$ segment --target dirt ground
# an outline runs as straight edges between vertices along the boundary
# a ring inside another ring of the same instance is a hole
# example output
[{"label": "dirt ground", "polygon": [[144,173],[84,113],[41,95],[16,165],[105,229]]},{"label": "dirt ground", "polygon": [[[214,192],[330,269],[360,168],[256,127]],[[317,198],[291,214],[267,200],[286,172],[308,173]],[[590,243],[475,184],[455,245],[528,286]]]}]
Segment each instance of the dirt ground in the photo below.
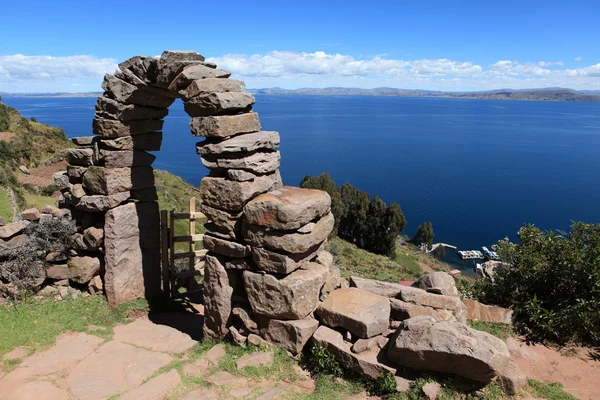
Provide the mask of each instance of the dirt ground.
[{"label": "dirt ground", "polygon": [[45,166],[41,166],[36,168],[29,168],[30,174],[28,175],[21,173],[17,176],[20,183],[26,183],[34,185],[42,188],[47,186],[53,183],[52,175],[57,172],[65,169],[68,164],[65,160],[60,162]]},{"label": "dirt ground", "polygon": [[563,384],[565,391],[582,400],[595,400],[600,399],[600,352],[585,348],[572,348],[560,350],[538,344],[534,345],[528,345],[519,339],[509,338],[507,343],[514,360],[528,378],[551,382],[558,382]]}]

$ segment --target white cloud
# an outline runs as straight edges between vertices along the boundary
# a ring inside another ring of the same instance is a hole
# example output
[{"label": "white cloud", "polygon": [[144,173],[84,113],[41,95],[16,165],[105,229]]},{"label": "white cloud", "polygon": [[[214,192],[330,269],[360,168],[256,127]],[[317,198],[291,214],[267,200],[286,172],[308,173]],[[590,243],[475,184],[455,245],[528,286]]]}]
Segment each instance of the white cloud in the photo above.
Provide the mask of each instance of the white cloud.
[{"label": "white cloud", "polygon": [[579,62],[577,61],[582,61],[583,59],[583,57],[581,56],[579,56],[575,58],[574,61]]}]

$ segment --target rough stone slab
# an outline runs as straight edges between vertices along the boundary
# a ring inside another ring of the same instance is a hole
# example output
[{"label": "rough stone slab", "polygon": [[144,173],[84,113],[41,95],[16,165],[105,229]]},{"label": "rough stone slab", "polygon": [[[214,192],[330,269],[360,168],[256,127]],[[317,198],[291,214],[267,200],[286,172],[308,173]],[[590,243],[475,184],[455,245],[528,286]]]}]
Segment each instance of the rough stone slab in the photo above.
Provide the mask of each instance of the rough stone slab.
[{"label": "rough stone slab", "polygon": [[68,149],[66,155],[66,159],[68,163],[72,165],[83,166],[89,166],[93,164],[93,150],[90,148],[75,148],[73,149]]},{"label": "rough stone slab", "polygon": [[236,368],[239,370],[249,366],[269,366],[273,364],[274,360],[274,353],[271,351],[267,351],[265,352],[257,352],[245,355],[239,358],[236,362]]},{"label": "rough stone slab", "polygon": [[224,229],[212,223],[204,223],[205,233],[211,236],[221,238],[221,239],[237,241],[240,239],[236,233],[227,229]]},{"label": "rough stone slab", "polygon": [[305,234],[286,231],[272,230],[267,230],[261,227],[244,223],[242,226],[242,232],[244,237],[248,243],[254,246],[261,247],[273,250],[297,254],[303,253],[320,243],[326,240],[333,229],[334,223],[334,219],[333,214],[329,213],[319,220],[309,234]]},{"label": "rough stone slab", "polygon": [[196,343],[190,336],[174,328],[164,325],[155,324],[150,321],[142,319],[138,319],[131,323],[126,325],[119,325],[114,328],[114,340],[155,351],[171,353],[181,353],[193,347]]},{"label": "rough stone slab", "polygon": [[452,312],[444,309],[437,309],[430,307],[409,303],[396,299],[390,299],[391,311],[391,319],[397,321],[401,321],[418,316],[429,316],[437,318],[441,320],[456,320]]},{"label": "rough stone slab", "polygon": [[210,371],[212,365],[204,358],[200,358],[195,361],[184,366],[182,370],[184,374],[188,375],[199,376],[203,376],[207,375]]},{"label": "rough stone slab", "polygon": [[204,387],[199,388],[191,391],[184,394],[177,399],[180,400],[196,400],[200,399],[205,400],[219,400],[220,396],[218,392],[213,389],[211,389]]},{"label": "rough stone slab", "polygon": [[225,153],[232,153],[249,152],[266,149],[273,149],[279,146],[280,142],[279,133],[274,131],[261,131],[257,132],[240,134],[229,139],[221,140],[212,138],[208,138],[204,141],[197,144],[196,148],[198,154],[205,155],[217,155]]},{"label": "rough stone slab", "polygon": [[325,246],[326,242],[322,242],[314,246],[303,253],[295,254],[283,254],[259,247],[252,247],[252,257],[257,267],[264,271],[279,274],[288,274],[300,268],[315,257]]},{"label": "rough stone slab", "polygon": [[21,215],[22,219],[29,221],[36,221],[40,219],[40,215],[41,215],[38,209],[36,208],[31,208],[25,210],[21,212]]},{"label": "rough stone slab", "polygon": [[69,177],[66,171],[61,171],[53,174],[52,177],[53,184],[59,187],[60,188],[67,188],[69,185]]},{"label": "rough stone slab", "polygon": [[367,339],[359,339],[352,345],[351,349],[353,353],[359,354],[366,351],[384,349],[387,344],[389,339],[381,335],[380,335]]},{"label": "rough stone slab", "polygon": [[[145,296],[150,299],[160,294],[161,277],[160,258],[160,225],[158,204],[154,202],[139,202],[124,205],[114,208],[107,212],[105,216],[105,237],[104,241],[105,253],[105,290],[109,305],[113,307],[121,303]],[[141,236],[140,232],[145,232]]]},{"label": "rough stone slab", "polygon": [[67,265],[68,264],[62,264],[58,265],[52,265],[46,268],[46,277],[49,279],[57,280],[61,280],[68,279],[69,277],[69,269]]},{"label": "rough stone slab", "polygon": [[282,188],[259,196],[250,201],[244,208],[244,215],[249,224],[270,228],[284,230],[298,229],[316,219],[324,216],[329,213],[331,206],[331,200],[329,195],[325,191],[285,186]]},{"label": "rough stone slab", "polygon": [[235,307],[232,311],[232,315],[238,319],[241,323],[243,327],[246,331],[251,333],[258,334],[259,332],[257,324],[252,318],[247,310],[241,307]]},{"label": "rough stone slab", "polygon": [[467,313],[467,319],[472,320],[477,320],[486,322],[512,324],[512,310],[500,307],[486,305],[474,300],[462,300],[466,307]]},{"label": "rough stone slab", "polygon": [[83,238],[87,245],[92,248],[97,248],[101,247],[103,241],[104,235],[104,230],[100,228],[92,227],[88,227],[90,228],[85,229],[83,234]]},{"label": "rough stone slab", "polygon": [[247,379],[245,378],[235,376],[230,373],[226,371],[220,371],[206,378],[206,382],[210,383],[217,386],[234,385],[238,386],[243,386],[247,385]]},{"label": "rough stone slab", "polygon": [[255,271],[256,267],[253,263],[251,259],[246,258],[244,259],[235,259],[228,261],[224,264],[226,269],[241,270],[250,270]]},{"label": "rough stone slab", "polygon": [[337,360],[343,365],[348,368],[363,375],[376,379],[387,373],[395,374],[396,370],[388,364],[384,351],[366,351],[359,354],[352,353],[351,348],[351,344],[345,341],[340,333],[334,330],[322,325],[316,331],[313,336],[313,341],[320,344],[334,355]]},{"label": "rough stone slab", "polygon": [[81,284],[86,284],[96,275],[100,272],[101,262],[99,258],[95,257],[83,256],[85,257],[73,257],[68,261],[69,275],[69,280]]},{"label": "rough stone slab", "polygon": [[97,137],[93,136],[86,136],[82,137],[74,137],[70,139],[72,143],[73,143],[78,146],[91,146],[97,139]]},{"label": "rough stone slab", "polygon": [[187,88],[179,92],[185,101],[199,95],[217,92],[243,92],[245,89],[245,84],[243,81],[219,78],[206,78],[192,81]]},{"label": "rough stone slab", "polygon": [[127,70],[132,72],[136,76],[142,80],[147,84],[156,82],[156,69],[158,60],[154,57],[149,57],[135,56],[119,64],[118,65],[120,70],[123,71]]},{"label": "rough stone slab", "polygon": [[206,177],[202,179],[199,190],[202,202],[209,206],[223,210],[238,212],[242,210],[245,204],[255,196],[281,187],[281,178],[278,170],[275,173],[258,177],[253,182],[241,182],[231,181],[224,178],[210,177]]},{"label": "rough stone slab", "polygon": [[184,110],[192,117],[196,117],[212,115],[223,115],[236,113],[240,112],[249,111],[255,102],[255,98],[250,93],[244,92],[227,92],[225,93],[215,93],[199,95],[191,99],[184,103]]},{"label": "rough stone slab", "polygon": [[328,269],[320,264],[308,263],[304,268],[297,270],[281,279],[269,274],[264,274],[247,271],[243,271],[244,287],[254,313],[276,319],[290,319],[294,320],[303,319],[317,308],[319,297],[319,292],[327,277]]},{"label": "rough stone slab", "polygon": [[212,236],[208,235],[204,235],[203,242],[204,248],[210,252],[218,254],[233,258],[244,258],[250,256],[250,246],[236,242],[219,238]]},{"label": "rough stone slab", "polygon": [[206,155],[201,158],[203,165],[210,169],[237,169],[246,170],[256,174],[264,174],[276,171],[279,167],[281,158],[279,151],[259,151],[252,153],[238,153],[222,154],[218,156],[212,155]]},{"label": "rough stone slab", "polygon": [[391,298],[395,298],[399,297],[403,290],[404,286],[399,284],[357,277],[352,275],[350,278],[350,286],[358,288],[378,295]]},{"label": "rough stone slab", "polygon": [[248,181],[252,181],[258,176],[250,172],[242,170],[227,170],[227,177],[231,180],[243,182]]},{"label": "rough stone slab", "polygon": [[102,195],[86,195],[73,201],[73,204],[76,209],[88,212],[104,212],[121,204],[130,198],[130,192],[123,192],[106,196]]},{"label": "rough stone slab", "polygon": [[191,118],[190,125],[192,135],[204,137],[218,137],[223,138],[233,136],[242,133],[247,133],[260,131],[261,127],[257,113],[252,112],[248,113],[228,116],[211,116]]},{"label": "rough stone slab", "polygon": [[511,359],[502,370],[499,371],[497,381],[501,387],[507,394],[511,395],[515,395],[520,392],[527,382],[527,376],[524,375],[516,363]]},{"label": "rough stone slab", "polygon": [[209,254],[206,258],[204,269],[204,300],[205,304],[204,323],[204,334],[206,338],[224,338],[228,332],[227,327],[227,321],[229,320],[232,310],[233,285],[230,281],[230,277],[221,260]]},{"label": "rough stone slab", "polygon": [[368,338],[379,335],[387,331],[389,325],[390,311],[390,303],[388,298],[380,296],[355,288],[346,288],[333,291],[317,309],[316,314],[321,322],[332,328],[344,328],[360,338]]},{"label": "rough stone slab", "polygon": [[164,122],[163,120],[144,120],[122,121],[95,117],[93,124],[93,133],[98,135],[106,139],[117,138],[127,136],[131,136],[158,131],[162,129]]},{"label": "rough stone slab", "polygon": [[23,220],[14,222],[0,227],[0,239],[6,240],[20,233],[29,225],[29,221]]},{"label": "rough stone slab", "polygon": [[187,88],[194,81],[209,78],[227,78],[231,76],[231,72],[224,70],[211,68],[201,64],[195,64],[193,65],[185,66],[182,70],[169,85],[170,90],[178,92]]},{"label": "rough stone slab", "polygon": [[178,385],[181,381],[178,371],[174,369],[150,380],[134,389],[131,390],[119,398],[119,400],[137,400],[141,399],[148,400],[163,400],[169,391]]},{"label": "rough stone slab", "polygon": [[228,231],[237,232],[241,230],[241,226],[243,213],[239,212],[230,212],[211,207],[205,204],[200,204],[199,211],[206,215],[209,221],[218,227]]},{"label": "rough stone slab", "polygon": [[105,90],[105,96],[106,96],[124,104],[132,104],[162,108],[167,108],[173,103],[175,99],[144,90],[132,84],[128,83],[109,74],[106,74],[101,87]]},{"label": "rough stone slab", "polygon": [[109,195],[134,190],[142,189],[154,186],[154,178],[153,169],[148,166],[144,166],[128,168],[109,168],[93,166],[88,168],[83,177],[83,185],[87,192],[91,194]]},{"label": "rough stone slab", "polygon": [[317,329],[319,325],[318,321],[313,318],[305,318],[305,319],[289,321],[285,320],[269,319],[266,326],[261,331],[261,336],[269,342],[280,346],[295,355],[300,354],[307,343]]},{"label": "rough stone slab", "polygon": [[487,383],[492,381],[506,366],[510,359],[510,355],[506,344],[500,339],[488,333],[472,329],[461,323],[448,321],[440,321],[432,317],[421,316],[406,320],[390,340],[387,354],[390,361],[412,369],[449,373],[477,381]]},{"label": "rough stone slab", "polygon": [[427,291],[427,292],[451,296],[458,296],[459,294],[453,277],[448,273],[441,271],[435,271],[437,272],[430,273],[422,277],[412,285],[414,286]]},{"label": "rough stone slab", "polygon": [[79,364],[67,378],[67,383],[71,391],[80,400],[100,400],[128,391],[138,386],[159,369],[172,361],[173,357],[167,354],[154,352],[136,347],[116,341],[112,341],[105,344]]},{"label": "rough stone slab", "polygon": [[167,116],[168,112],[168,109],[151,107],[129,104],[123,104],[115,100],[105,97],[99,97],[95,106],[96,114],[102,118],[124,121],[161,119]]},{"label": "rough stone slab", "polygon": [[133,150],[156,151],[160,150],[162,142],[162,132],[154,132],[152,133],[143,134],[132,136],[127,136],[115,139],[105,139],[100,141],[99,146],[101,149],[112,150]]},{"label": "rough stone slab", "polygon": [[448,296],[435,294],[427,292],[421,289],[410,287],[403,287],[400,297],[403,301],[437,309],[443,309],[451,311],[459,322],[466,323],[466,307],[462,302],[458,296]]},{"label": "rough stone slab", "polygon": [[436,382],[428,382],[422,386],[422,391],[424,395],[426,400],[436,400],[441,389],[442,388],[440,384]]},{"label": "rough stone slab", "polygon": [[189,50],[166,50],[160,55],[159,62],[166,65],[166,64],[184,61],[196,61],[201,62],[205,61],[205,57],[197,52]]},{"label": "rough stone slab", "polygon": [[203,358],[207,360],[211,365],[216,366],[220,365],[220,361],[226,354],[226,348],[224,344],[220,343],[220,344],[215,345],[204,354]]},{"label": "rough stone slab", "polygon": [[110,168],[123,167],[146,166],[150,166],[157,157],[144,151],[136,150],[116,151],[100,150],[100,161],[102,161],[105,167]]}]

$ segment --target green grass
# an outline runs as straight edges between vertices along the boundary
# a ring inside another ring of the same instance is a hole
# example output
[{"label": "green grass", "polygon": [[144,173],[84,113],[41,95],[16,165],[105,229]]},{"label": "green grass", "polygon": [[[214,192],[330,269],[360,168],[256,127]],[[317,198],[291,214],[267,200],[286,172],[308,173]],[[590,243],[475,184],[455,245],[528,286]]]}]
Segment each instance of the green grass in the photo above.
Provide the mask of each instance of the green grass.
[{"label": "green grass", "polygon": [[334,255],[334,264],[340,267],[343,276],[346,277],[353,275],[385,281],[396,282],[399,280],[408,280],[417,279],[420,275],[420,269],[418,264],[411,258],[401,254],[394,260],[384,256],[373,254],[337,237],[333,237],[329,242],[327,249]]},{"label": "green grass", "polygon": [[[0,307],[0,357],[15,348],[21,346],[34,350],[47,348],[53,344],[58,336],[68,331],[79,332],[86,332],[103,337],[109,337],[112,333],[112,327],[119,323],[125,323],[128,311],[135,309],[143,309],[147,307],[145,300],[139,300],[119,305],[115,310],[108,308],[104,296],[91,296],[86,298],[68,299],[57,302],[48,299],[40,300],[28,300],[18,304]],[[91,325],[99,326],[105,328],[101,330],[91,330],[87,328]]]},{"label": "green grass", "polygon": [[0,217],[4,218],[4,219],[8,224],[12,219],[12,206],[7,194],[8,193],[4,190],[0,190]]},{"label": "green grass", "polygon": [[25,209],[32,208],[36,208],[40,210],[47,205],[51,205],[56,206],[57,199],[53,197],[49,196],[37,195],[39,194],[24,193],[23,195],[25,199]]},{"label": "green grass", "polygon": [[511,326],[507,324],[499,323],[493,323],[489,322],[477,321],[469,320],[468,324],[471,328],[489,333],[503,340],[505,340],[513,334],[513,331]]},{"label": "green grass", "polygon": [[530,379],[527,384],[525,388],[528,392],[535,396],[543,398],[549,400],[577,400],[577,398],[565,392],[562,384],[558,383],[550,383],[538,381],[539,380]]}]

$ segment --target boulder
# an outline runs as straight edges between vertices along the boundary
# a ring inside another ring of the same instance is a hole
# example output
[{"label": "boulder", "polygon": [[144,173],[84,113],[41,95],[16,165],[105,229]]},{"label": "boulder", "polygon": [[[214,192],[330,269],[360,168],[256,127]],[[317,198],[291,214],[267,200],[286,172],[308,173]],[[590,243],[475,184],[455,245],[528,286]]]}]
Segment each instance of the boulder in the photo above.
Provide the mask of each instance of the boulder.
[{"label": "boulder", "polygon": [[191,133],[195,136],[224,138],[236,135],[242,133],[247,133],[260,131],[261,127],[257,113],[252,112],[243,114],[220,116],[211,116],[191,118],[190,123]]},{"label": "boulder", "polygon": [[274,174],[261,176],[250,182],[237,182],[217,177],[206,177],[202,179],[199,190],[202,202],[207,205],[218,209],[236,212],[240,212],[248,201],[257,195],[281,187],[281,177],[277,170]]},{"label": "boulder", "polygon": [[175,99],[164,95],[150,92],[136,86],[109,74],[105,74],[102,87],[105,91],[105,96],[124,104],[131,104],[163,108],[167,108],[173,103]]},{"label": "boulder", "polygon": [[[70,139],[72,143],[73,143],[78,146],[92,146],[98,138],[95,136],[85,136],[83,137],[74,137]],[[103,97],[98,98],[107,100],[114,101]]]},{"label": "boulder", "polygon": [[527,382],[527,376],[524,375],[516,363],[512,359],[507,362],[504,368],[499,371],[497,381],[498,383],[505,392],[510,395],[515,395],[520,392]]},{"label": "boulder", "polygon": [[192,85],[194,81],[209,78],[228,78],[231,74],[229,71],[211,68],[200,64],[196,64],[185,67],[169,85],[169,89],[175,91],[181,91]]},{"label": "boulder", "polygon": [[78,183],[82,182],[82,179],[83,175],[87,169],[86,167],[69,165],[67,167],[67,174],[69,178],[69,182],[72,183]]},{"label": "boulder", "polygon": [[321,322],[326,325],[333,328],[342,328],[349,331],[360,338],[368,338],[379,335],[387,331],[389,325],[390,313],[390,303],[388,298],[377,295],[355,288],[347,288],[334,291],[320,304],[315,313]]},{"label": "boulder", "polygon": [[24,165],[20,165],[22,166],[19,166],[19,170],[23,173],[27,175],[31,174],[30,173],[29,169]]},{"label": "boulder", "polygon": [[80,284],[86,284],[96,275],[100,272],[101,262],[98,257],[83,256],[83,257],[76,256],[71,258],[68,262],[69,276],[70,281]]},{"label": "boulder", "polygon": [[54,280],[60,280],[69,279],[70,275],[70,270],[68,264],[62,264],[58,265],[52,265],[46,268],[46,278]]},{"label": "boulder", "polygon": [[83,186],[89,193],[94,194],[109,195],[117,193],[146,188],[154,185],[154,180],[153,169],[147,166],[128,168],[109,168],[93,166],[88,168],[83,177]]},{"label": "boulder", "polygon": [[105,138],[116,138],[154,132],[162,129],[163,124],[163,120],[143,120],[121,121],[96,117],[93,122],[93,133]]},{"label": "boulder", "polygon": [[367,351],[356,354],[351,351],[352,344],[344,341],[342,334],[321,324],[312,337],[313,342],[319,344],[332,353],[339,363],[351,370],[374,379],[379,378],[388,373],[395,375],[396,369],[389,365],[384,351],[378,350]]},{"label": "boulder", "polygon": [[228,139],[218,141],[218,139],[208,138],[197,144],[196,148],[198,154],[205,155],[217,155],[225,153],[232,153],[249,152],[266,149],[273,149],[279,146],[280,140],[279,133],[274,131],[260,131],[258,132],[246,133],[237,135]]},{"label": "boulder", "polygon": [[444,309],[438,309],[405,302],[397,299],[390,299],[391,311],[391,319],[395,321],[402,321],[417,316],[430,316],[442,320],[456,320],[452,312]]},{"label": "boulder", "polygon": [[295,187],[285,186],[280,189],[269,192],[256,197],[247,204],[244,208],[244,215],[249,224],[275,229],[284,230],[298,229],[314,220],[322,217],[329,213],[331,206],[331,199],[327,192],[319,190],[297,188]]},{"label": "boulder", "polygon": [[350,278],[350,286],[354,287],[376,294],[386,297],[393,298],[399,297],[402,292],[404,286],[399,284],[357,277],[352,275]]},{"label": "boulder", "polygon": [[184,103],[184,109],[191,117],[195,117],[213,115],[221,115],[249,111],[255,102],[255,98],[250,93],[244,92],[227,92],[225,93],[216,93],[204,94],[196,96]]},{"label": "boulder", "polygon": [[247,270],[243,272],[244,285],[248,299],[255,314],[277,319],[290,319],[295,320],[302,319],[315,310],[318,304],[320,290],[327,277],[328,269],[320,264],[308,263],[303,269],[299,269],[284,277],[279,278],[273,275],[257,273]]},{"label": "boulder", "polygon": [[448,273],[441,271],[430,273],[420,278],[413,286],[420,288],[428,292],[433,293],[451,296],[458,296],[459,294],[453,277]]},{"label": "boulder", "polygon": [[179,91],[185,102],[186,101],[196,96],[206,94],[217,92],[243,92],[245,89],[245,84],[243,81],[219,78],[206,78],[192,81],[186,89]]},{"label": "boulder", "polygon": [[88,227],[90,228],[85,229],[83,233],[83,238],[87,245],[92,248],[98,248],[102,246],[104,235],[104,230],[100,228],[92,227]]},{"label": "boulder", "polygon": [[90,148],[74,148],[72,149],[68,149],[66,155],[66,159],[68,163],[72,165],[83,166],[89,166],[93,164],[93,150]]},{"label": "boulder", "polygon": [[488,333],[472,329],[461,323],[450,321],[440,321],[432,317],[420,316],[406,320],[390,340],[387,355],[389,360],[399,365],[413,369],[453,374],[484,383],[488,383],[495,379],[506,367],[510,359],[510,355],[506,345],[503,341]]},{"label": "boulder", "polygon": [[205,234],[203,238],[203,242],[204,248],[210,252],[229,257],[234,258],[244,258],[250,256],[250,246],[236,242],[212,236]]},{"label": "boulder", "polygon": [[138,150],[112,151],[100,150],[100,159],[107,168],[127,167],[142,166],[148,166],[152,164],[157,157],[144,151]]},{"label": "boulder", "polygon": [[69,177],[66,171],[59,171],[61,172],[57,172],[52,175],[53,184],[60,188],[65,188],[69,186]]},{"label": "boulder", "polygon": [[100,141],[99,146],[101,149],[114,150],[133,150],[156,151],[160,150],[162,141],[162,132],[153,132],[151,133],[142,134],[134,136],[127,136],[115,139],[104,139]]},{"label": "boulder", "polygon": [[21,215],[22,219],[29,221],[36,221],[40,219],[40,215],[41,215],[38,209],[36,208],[31,208],[25,210],[21,212]]},{"label": "boulder", "polygon": [[280,162],[280,155],[279,151],[258,151],[251,153],[226,153],[218,156],[212,155],[206,155],[201,158],[203,165],[210,169],[237,169],[246,170],[256,174],[264,174],[274,172],[279,168]]},{"label": "boulder", "polygon": [[228,332],[227,327],[227,323],[230,317],[232,310],[232,306],[233,288],[230,282],[228,273],[224,267],[222,260],[216,257],[207,255],[204,269],[204,288],[203,295],[205,304],[204,313],[204,332],[205,338],[224,338]]},{"label": "boulder", "polygon": [[74,200],[73,204],[76,209],[88,212],[104,212],[125,202],[130,198],[130,192],[117,193],[106,196],[102,195],[86,195]]},{"label": "boulder", "polygon": [[467,314],[466,318],[470,320],[477,320],[485,322],[512,324],[512,310],[500,307],[486,305],[474,300],[464,300],[462,301],[465,305]]},{"label": "boulder", "polygon": [[304,318],[306,319],[288,321],[288,320],[269,319],[265,327],[261,329],[260,334],[267,341],[282,347],[296,356],[301,353],[304,347],[317,329],[319,325],[318,321],[312,318]]},{"label": "boulder", "polygon": [[199,211],[203,213],[211,223],[222,229],[227,231],[236,232],[241,230],[242,216],[242,212],[230,212],[218,209],[207,205],[203,203],[199,205]]},{"label": "boulder", "polygon": [[23,220],[14,222],[0,227],[0,239],[6,240],[20,233],[29,225],[29,221]]},{"label": "boulder", "polygon": [[137,202],[119,206],[108,211],[105,216],[104,233],[105,264],[104,287],[109,305],[113,307],[123,302],[143,297],[150,299],[161,294],[160,241],[160,224],[158,204],[154,202]]},{"label": "boulder", "polygon": [[243,170],[227,170],[227,177],[231,180],[243,182],[253,180],[258,176],[250,172]]},{"label": "boulder", "polygon": [[325,246],[325,241],[314,246],[303,253],[293,254],[288,253],[284,254],[259,247],[252,247],[252,257],[257,267],[261,270],[268,272],[280,274],[288,274],[300,268],[315,257]]},{"label": "boulder", "polygon": [[106,97],[99,97],[95,106],[96,112],[96,116],[103,118],[124,121],[161,119],[167,116],[169,110],[165,108],[146,107],[140,105],[124,104]]},{"label": "boulder", "polygon": [[247,242],[254,246],[266,248],[272,250],[296,254],[300,254],[325,241],[333,229],[334,223],[334,219],[333,214],[329,213],[318,221],[310,233],[306,234],[291,231],[267,230],[263,227],[243,223],[242,228],[242,232]]}]

